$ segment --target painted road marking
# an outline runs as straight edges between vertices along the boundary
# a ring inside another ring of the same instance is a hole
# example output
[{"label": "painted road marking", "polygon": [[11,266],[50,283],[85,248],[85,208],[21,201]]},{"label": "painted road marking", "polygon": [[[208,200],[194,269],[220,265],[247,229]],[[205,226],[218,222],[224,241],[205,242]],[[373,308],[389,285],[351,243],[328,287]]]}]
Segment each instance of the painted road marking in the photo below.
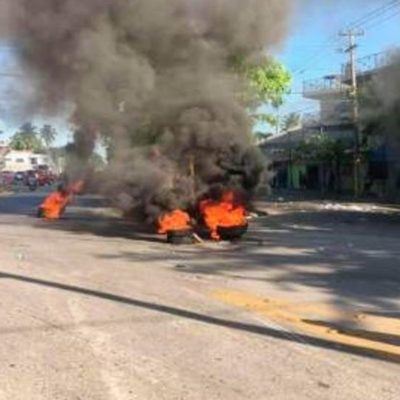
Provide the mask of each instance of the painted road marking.
[{"label": "painted road marking", "polygon": [[400,348],[397,344],[400,340],[400,320],[398,319],[361,313],[351,313],[347,311],[342,311],[326,304],[310,303],[291,303],[283,300],[267,299],[237,291],[225,290],[219,290],[212,293],[212,297],[227,304],[246,310],[300,332],[335,343],[353,347],[370,352],[378,352],[390,358],[400,361]]}]

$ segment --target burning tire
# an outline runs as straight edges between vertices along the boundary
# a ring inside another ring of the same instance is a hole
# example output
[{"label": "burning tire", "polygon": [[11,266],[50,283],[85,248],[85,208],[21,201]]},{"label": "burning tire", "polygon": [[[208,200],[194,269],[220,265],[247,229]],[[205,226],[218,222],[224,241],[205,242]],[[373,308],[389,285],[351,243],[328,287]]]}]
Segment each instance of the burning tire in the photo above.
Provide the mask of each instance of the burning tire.
[{"label": "burning tire", "polygon": [[44,209],[41,207],[40,206],[37,210],[37,218],[44,218],[45,214]]},{"label": "burning tire", "polygon": [[167,233],[167,242],[171,244],[177,245],[186,244],[192,244],[193,242],[193,234],[192,230],[169,230]]},{"label": "burning tire", "polygon": [[217,232],[221,240],[226,241],[232,241],[240,239],[247,231],[248,230],[248,226],[247,224],[245,225],[226,227],[219,226],[217,229]]}]

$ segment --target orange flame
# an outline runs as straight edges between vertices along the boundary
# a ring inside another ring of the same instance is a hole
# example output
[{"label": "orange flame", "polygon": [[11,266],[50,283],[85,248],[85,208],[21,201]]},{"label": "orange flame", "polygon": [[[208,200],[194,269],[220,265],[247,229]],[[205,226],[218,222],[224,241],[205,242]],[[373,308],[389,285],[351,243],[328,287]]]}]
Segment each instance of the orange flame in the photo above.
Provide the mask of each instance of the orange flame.
[{"label": "orange flame", "polygon": [[52,193],[48,196],[46,198],[41,205],[40,208],[43,218],[51,220],[59,219],[63,213],[66,207],[70,201],[70,196],[57,191],[57,192]]},{"label": "orange flame", "polygon": [[174,231],[187,230],[191,228],[190,223],[191,220],[189,214],[181,210],[177,209],[169,213],[164,214],[158,218],[158,228],[159,226],[158,233],[161,234],[165,234],[169,231]]},{"label": "orange flame", "polygon": [[245,206],[235,204],[235,193],[231,191],[226,191],[221,197],[221,201],[205,200],[201,201],[199,206],[204,222],[209,229],[213,239],[217,240],[221,239],[218,233],[218,227],[232,227],[243,226],[247,224]]}]

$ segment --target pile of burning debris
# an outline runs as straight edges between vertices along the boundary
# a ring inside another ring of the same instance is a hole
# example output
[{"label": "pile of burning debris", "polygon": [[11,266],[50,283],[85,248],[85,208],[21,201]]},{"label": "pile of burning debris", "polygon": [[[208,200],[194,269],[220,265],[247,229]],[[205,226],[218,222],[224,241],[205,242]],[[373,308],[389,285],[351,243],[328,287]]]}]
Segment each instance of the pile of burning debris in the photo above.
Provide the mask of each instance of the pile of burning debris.
[{"label": "pile of burning debris", "polygon": [[49,194],[38,208],[37,213],[38,218],[42,218],[46,220],[57,220],[61,218],[65,211],[67,206],[72,202],[74,196],[82,193],[84,185],[84,181],[77,181],[70,184],[63,183],[58,186],[57,190]]},{"label": "pile of burning debris", "polygon": [[[239,239],[248,231],[248,211],[244,200],[239,191],[231,190],[217,191],[212,191],[198,201],[196,206],[191,209],[184,210],[179,208],[163,212],[156,221],[157,234],[166,235],[168,242],[174,244],[184,244],[200,242],[207,238],[217,241],[231,241]],[[39,207],[37,216],[46,220],[57,220],[62,217],[67,207],[72,201],[74,196],[82,193],[84,185],[83,181],[78,181],[71,184],[60,184],[55,192],[48,195]]]},{"label": "pile of burning debris", "polygon": [[[247,208],[236,189],[250,196],[263,185],[268,165],[261,149],[254,144],[254,112],[260,102],[272,100],[277,96],[265,88],[259,93],[251,77],[257,69],[270,65],[270,54],[279,47],[289,27],[292,5],[290,0],[175,0],[171,1],[153,0],[24,0],[0,1],[2,14],[8,15],[7,40],[17,44],[18,65],[24,72],[31,91],[21,90],[25,113],[55,117],[66,115],[74,130],[74,142],[66,145],[66,174],[73,179],[83,176],[92,166],[94,151],[99,144],[106,150],[108,162],[98,181],[98,193],[107,198],[114,207],[137,222],[156,223],[158,230],[171,241],[179,241],[178,237],[199,237],[205,227],[212,240],[234,239],[242,236],[247,228]],[[49,197],[42,206],[41,214],[48,219],[58,218],[70,201],[70,195],[60,192]],[[215,184],[225,188],[218,197],[209,193]]]},{"label": "pile of burning debris", "polygon": [[225,190],[218,197],[209,195],[200,200],[194,210],[191,211],[178,209],[163,213],[157,220],[158,230],[158,234],[167,235],[167,242],[175,244],[188,243],[196,241],[202,241],[202,238],[207,237],[217,241],[222,240],[230,241],[239,239],[247,232],[248,226],[246,206],[242,200],[239,192],[231,190]]}]

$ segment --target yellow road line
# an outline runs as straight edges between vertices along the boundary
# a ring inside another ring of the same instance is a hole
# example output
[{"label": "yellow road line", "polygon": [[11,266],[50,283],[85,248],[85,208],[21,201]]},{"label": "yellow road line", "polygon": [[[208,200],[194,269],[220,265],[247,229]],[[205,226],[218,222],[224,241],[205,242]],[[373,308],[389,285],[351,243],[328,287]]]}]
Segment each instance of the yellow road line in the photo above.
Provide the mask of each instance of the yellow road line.
[{"label": "yellow road line", "polygon": [[[240,292],[227,290],[218,290],[212,294],[214,298],[227,304],[241,308],[315,337],[321,338],[334,343],[350,346],[368,351],[383,353],[389,357],[393,357],[400,360],[400,346],[389,344],[380,340],[368,339],[358,335],[356,331],[352,332],[351,329],[346,328],[342,330],[335,325],[330,321],[321,323],[320,316],[316,322],[304,317],[304,313],[309,313],[309,312],[325,314],[331,317],[338,316],[347,314],[339,311],[334,312],[334,310],[326,305],[314,303],[303,304],[303,308],[300,304],[293,304],[281,300],[265,299],[252,295]],[[355,328],[361,331],[365,329],[365,326],[379,328],[380,333],[395,335],[400,337],[400,332],[398,328],[399,321],[392,318],[379,317],[363,314],[352,314],[353,320],[360,319],[370,324],[360,324]],[[383,319],[389,328],[389,332],[382,332]]]},{"label": "yellow road line", "polygon": [[284,306],[286,310],[297,315],[301,315],[305,318],[322,318],[332,320],[340,320],[357,325],[358,330],[359,328],[374,332],[389,335],[400,335],[400,319],[369,314],[362,312],[353,312],[335,307],[329,304],[315,303],[304,303],[287,304]]}]

